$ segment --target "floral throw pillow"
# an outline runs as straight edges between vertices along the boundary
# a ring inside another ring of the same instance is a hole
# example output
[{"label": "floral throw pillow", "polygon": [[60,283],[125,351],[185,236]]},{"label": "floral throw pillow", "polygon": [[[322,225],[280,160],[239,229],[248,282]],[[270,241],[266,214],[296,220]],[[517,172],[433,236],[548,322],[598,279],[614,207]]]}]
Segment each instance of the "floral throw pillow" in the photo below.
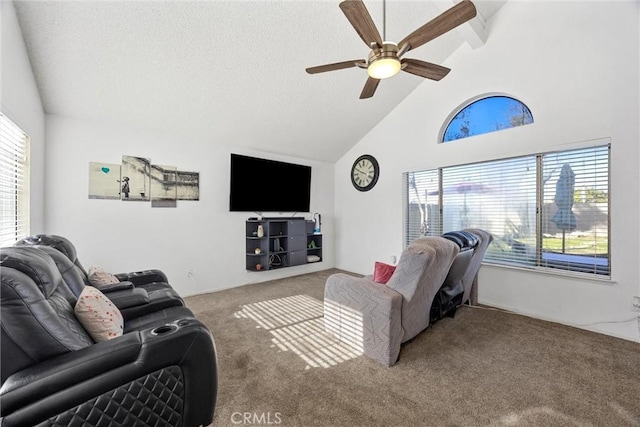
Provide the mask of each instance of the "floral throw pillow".
[{"label": "floral throw pillow", "polygon": [[118,278],[114,275],[105,271],[99,266],[92,266],[89,270],[88,278],[91,285],[99,289],[105,288],[112,284],[119,283]]},{"label": "floral throw pillow", "polygon": [[90,286],[86,286],[81,293],[78,299],[74,309],[77,318],[92,338],[97,342],[105,341],[111,339],[121,336],[123,333],[124,320],[120,311],[100,290]]}]

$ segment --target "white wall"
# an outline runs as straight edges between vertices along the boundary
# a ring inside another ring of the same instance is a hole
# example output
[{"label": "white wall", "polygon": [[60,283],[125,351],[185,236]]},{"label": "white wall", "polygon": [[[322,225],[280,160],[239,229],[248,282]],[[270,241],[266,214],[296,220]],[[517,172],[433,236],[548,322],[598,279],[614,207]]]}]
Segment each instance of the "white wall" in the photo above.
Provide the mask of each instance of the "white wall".
[{"label": "white wall", "polygon": [[26,49],[13,4],[8,1],[0,1],[1,30],[0,35],[0,63],[1,69],[0,92],[0,110],[29,135],[31,144],[30,207],[30,229],[32,233],[41,233],[44,229],[44,163],[45,121],[43,108],[27,54]]},{"label": "white wall", "polygon": [[[174,288],[184,296],[222,289],[325,269],[333,267],[333,165],[255,152],[239,153],[312,166],[311,211],[322,213],[323,249],[323,262],[258,273],[245,271],[245,220],[254,213],[229,213],[229,180],[230,148],[210,141],[190,141],[111,125],[91,123],[47,114],[46,232],[68,237],[77,247],[80,260],[85,266],[98,265],[113,273],[148,268],[159,268],[165,272]],[[176,166],[180,170],[200,172],[200,201],[178,201],[177,208],[151,208],[150,202],[129,202],[88,199],[88,162],[121,163],[122,154],[149,158],[155,164]],[[277,182],[269,182],[271,177],[255,176],[256,191],[287,191],[286,176]],[[193,277],[187,278],[188,269],[193,269]]]},{"label": "white wall", "polygon": [[[580,141],[602,138],[611,139],[611,247],[612,283],[605,283],[489,266],[481,268],[479,294],[480,302],[536,317],[573,325],[633,340],[638,340],[638,322],[633,318],[640,314],[632,309],[631,297],[639,294],[640,189],[639,160],[639,14],[637,2],[621,2],[553,2],[508,2],[490,22],[489,37],[485,45],[475,50],[463,46],[443,64],[453,69],[441,82],[425,81],[376,127],[336,164],[336,267],[364,274],[370,273],[376,260],[389,261],[391,255],[399,255],[403,247],[402,172],[574,147]],[[438,145],[437,140],[440,129],[450,112],[472,97],[489,92],[507,93],[525,102],[533,112],[535,124]],[[380,162],[381,174],[377,187],[367,193],[359,193],[349,185],[349,170],[354,160],[363,153],[373,154]],[[378,90],[393,90],[393,80],[382,82]],[[417,78],[402,72],[397,78]]]}]

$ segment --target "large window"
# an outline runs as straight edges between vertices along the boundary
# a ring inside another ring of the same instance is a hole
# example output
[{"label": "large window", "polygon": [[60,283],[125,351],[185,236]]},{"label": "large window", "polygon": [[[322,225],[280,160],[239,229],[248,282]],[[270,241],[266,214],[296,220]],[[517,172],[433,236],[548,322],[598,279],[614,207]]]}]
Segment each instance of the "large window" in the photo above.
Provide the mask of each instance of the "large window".
[{"label": "large window", "polygon": [[2,217],[0,231],[0,247],[8,246],[29,235],[29,138],[19,127],[3,114],[0,112],[0,161],[1,165],[0,178],[0,190]]},{"label": "large window", "polygon": [[492,233],[494,239],[485,256],[484,262],[540,269],[547,268],[560,269],[573,272],[610,275],[609,214],[609,144],[567,151],[547,153],[429,170],[405,173],[406,195],[405,244],[418,237],[467,228],[482,228]]}]

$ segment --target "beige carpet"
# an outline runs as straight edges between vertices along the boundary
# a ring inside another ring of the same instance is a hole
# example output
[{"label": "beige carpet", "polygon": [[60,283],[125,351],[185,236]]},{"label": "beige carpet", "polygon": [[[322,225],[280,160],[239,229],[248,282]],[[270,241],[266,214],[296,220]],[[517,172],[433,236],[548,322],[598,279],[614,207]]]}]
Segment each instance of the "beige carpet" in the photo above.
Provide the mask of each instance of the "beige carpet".
[{"label": "beige carpet", "polygon": [[640,426],[640,344],[496,310],[461,307],[454,318],[443,319],[403,346],[398,363],[387,369],[323,333],[321,313],[324,284],[328,276],[339,270],[328,270],[187,298],[186,303],[212,331],[218,355],[219,386],[214,426],[261,425],[300,426]]}]

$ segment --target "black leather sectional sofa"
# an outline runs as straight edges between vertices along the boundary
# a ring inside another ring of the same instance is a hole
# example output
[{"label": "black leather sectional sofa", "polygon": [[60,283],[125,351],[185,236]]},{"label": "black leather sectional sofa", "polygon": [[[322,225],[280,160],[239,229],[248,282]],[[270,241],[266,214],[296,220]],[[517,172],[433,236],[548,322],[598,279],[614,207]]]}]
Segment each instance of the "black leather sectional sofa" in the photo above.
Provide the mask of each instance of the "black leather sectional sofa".
[{"label": "black leather sectional sofa", "polygon": [[77,317],[74,308],[85,287],[89,286],[87,273],[79,262],[74,246],[62,236],[40,235],[20,241],[14,247],[0,248],[1,311],[0,424],[4,426],[94,425],[99,426],[206,426],[212,422],[217,393],[217,360],[214,340],[210,332],[195,316],[159,270],[117,275],[121,281],[103,293],[123,316],[123,332],[115,338],[96,342]]}]

